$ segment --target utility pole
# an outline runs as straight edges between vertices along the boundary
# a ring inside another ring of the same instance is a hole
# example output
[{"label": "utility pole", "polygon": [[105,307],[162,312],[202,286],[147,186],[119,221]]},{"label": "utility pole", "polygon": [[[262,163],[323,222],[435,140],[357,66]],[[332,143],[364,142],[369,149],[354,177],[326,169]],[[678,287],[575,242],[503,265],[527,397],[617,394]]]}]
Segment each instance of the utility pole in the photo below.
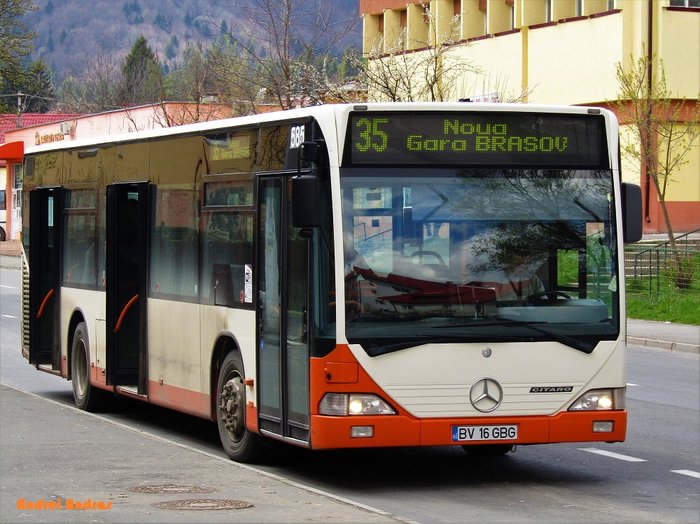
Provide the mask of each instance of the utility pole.
[{"label": "utility pole", "polygon": [[25,110],[26,106],[22,101],[22,97],[25,96],[25,95],[18,91],[17,96],[17,128],[21,128],[22,126],[22,112]]}]

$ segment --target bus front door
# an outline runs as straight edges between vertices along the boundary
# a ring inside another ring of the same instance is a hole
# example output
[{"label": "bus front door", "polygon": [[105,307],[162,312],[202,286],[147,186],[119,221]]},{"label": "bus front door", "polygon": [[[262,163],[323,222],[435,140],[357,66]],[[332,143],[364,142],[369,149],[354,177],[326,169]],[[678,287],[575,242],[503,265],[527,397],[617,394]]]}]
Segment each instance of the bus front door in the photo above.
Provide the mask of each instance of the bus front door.
[{"label": "bus front door", "polygon": [[301,237],[296,228],[291,227],[289,177],[259,177],[258,255],[258,354],[259,428],[264,431],[302,442],[309,442],[309,338],[307,334],[309,273],[308,239]]},{"label": "bus front door", "polygon": [[146,322],[148,237],[149,223],[149,185],[145,183],[127,183],[107,186],[106,263],[106,323],[107,381],[110,385],[137,387],[139,394],[146,394],[147,362],[147,326]]},{"label": "bus front door", "polygon": [[30,197],[29,259],[30,279],[30,340],[29,361],[33,364],[51,364],[53,370],[60,370],[60,336],[59,329],[61,274],[61,230],[62,192],[61,188],[41,188],[31,192]]}]

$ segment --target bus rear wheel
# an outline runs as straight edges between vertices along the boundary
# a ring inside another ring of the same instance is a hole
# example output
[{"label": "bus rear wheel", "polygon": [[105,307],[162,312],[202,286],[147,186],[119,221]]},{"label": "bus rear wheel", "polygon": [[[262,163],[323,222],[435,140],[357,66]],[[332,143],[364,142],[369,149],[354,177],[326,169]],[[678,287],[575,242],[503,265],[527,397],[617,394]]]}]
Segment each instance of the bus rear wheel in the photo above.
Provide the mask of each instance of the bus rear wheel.
[{"label": "bus rear wheel", "polygon": [[246,400],[243,367],[240,355],[235,352],[231,352],[224,359],[219,374],[216,403],[217,409],[217,423],[220,437],[224,450],[231,459],[240,462],[253,462],[260,455],[261,441],[260,437],[247,430],[245,413],[246,407]]},{"label": "bus rear wheel", "polygon": [[107,400],[106,392],[91,385],[90,380],[90,350],[86,322],[80,322],[76,327],[74,332],[73,341],[71,349],[71,377],[72,387],[75,403],[78,408],[89,412],[98,411],[104,408]]}]

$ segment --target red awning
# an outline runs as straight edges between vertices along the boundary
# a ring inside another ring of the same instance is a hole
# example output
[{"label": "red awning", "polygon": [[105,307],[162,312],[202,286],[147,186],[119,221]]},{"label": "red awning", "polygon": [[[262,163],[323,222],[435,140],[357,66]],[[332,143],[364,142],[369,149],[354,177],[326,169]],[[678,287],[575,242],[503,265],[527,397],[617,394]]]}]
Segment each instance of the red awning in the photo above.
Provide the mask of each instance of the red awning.
[{"label": "red awning", "polygon": [[11,162],[20,162],[23,160],[24,152],[24,142],[19,141],[15,142],[11,142],[0,145],[0,160],[5,160]]}]

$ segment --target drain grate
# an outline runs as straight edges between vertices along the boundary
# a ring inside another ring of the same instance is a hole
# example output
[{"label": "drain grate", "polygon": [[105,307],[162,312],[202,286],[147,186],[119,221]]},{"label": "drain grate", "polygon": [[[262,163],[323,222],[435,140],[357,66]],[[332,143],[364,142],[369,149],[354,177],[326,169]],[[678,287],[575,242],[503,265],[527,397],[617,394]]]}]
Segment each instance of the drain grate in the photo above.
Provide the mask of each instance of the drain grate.
[{"label": "drain grate", "polygon": [[228,499],[188,499],[184,500],[178,500],[162,502],[153,504],[153,506],[160,509],[177,510],[208,511],[209,510],[228,510],[249,508],[254,505],[244,501]]},{"label": "drain grate", "polygon": [[163,484],[159,485],[150,485],[136,486],[129,488],[129,491],[137,493],[158,494],[162,493],[177,494],[189,494],[212,493],[218,490],[214,488],[199,486],[194,486],[170,484]]}]

